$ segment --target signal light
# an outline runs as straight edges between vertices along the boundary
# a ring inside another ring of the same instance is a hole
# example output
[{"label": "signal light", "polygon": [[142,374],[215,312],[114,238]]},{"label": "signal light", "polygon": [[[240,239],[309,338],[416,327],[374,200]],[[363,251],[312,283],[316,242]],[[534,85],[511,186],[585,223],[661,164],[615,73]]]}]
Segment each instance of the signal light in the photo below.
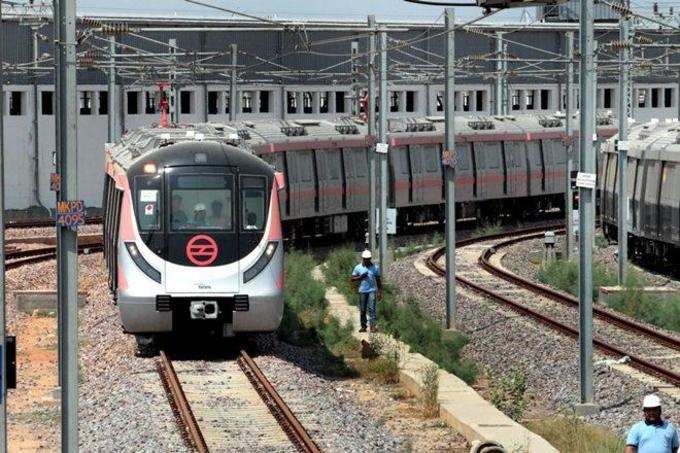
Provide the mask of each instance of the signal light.
[{"label": "signal light", "polygon": [[157,169],[155,164],[153,163],[146,163],[143,168],[144,173],[151,174],[156,173],[156,171]]}]

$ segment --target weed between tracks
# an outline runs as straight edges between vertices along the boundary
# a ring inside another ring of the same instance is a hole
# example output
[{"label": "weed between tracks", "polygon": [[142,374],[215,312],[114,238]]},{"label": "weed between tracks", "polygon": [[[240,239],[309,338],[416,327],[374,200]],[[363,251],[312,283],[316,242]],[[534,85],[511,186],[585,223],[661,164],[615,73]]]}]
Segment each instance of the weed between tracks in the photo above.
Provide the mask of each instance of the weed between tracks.
[{"label": "weed between tracks", "polygon": [[624,442],[620,437],[605,429],[584,423],[578,417],[571,415],[547,420],[531,421],[526,423],[526,427],[544,438],[560,451],[566,453],[617,453],[623,451]]},{"label": "weed between tracks", "polygon": [[[644,294],[640,289],[648,284],[645,278],[638,272],[631,269],[623,292],[610,296],[607,301],[607,305],[615,310],[639,320],[676,332],[680,332],[680,295],[663,299]],[[578,295],[578,285],[579,267],[577,263],[563,260],[556,260],[539,268],[537,276],[539,281],[574,295]],[[602,265],[593,263],[593,298],[597,301],[599,286],[613,286],[617,284],[616,276]]]},{"label": "weed between tracks", "polygon": [[[383,300],[377,303],[378,326],[381,331],[387,333],[409,345],[412,351],[422,354],[438,364],[442,368],[454,374],[469,383],[474,381],[476,374],[476,369],[472,363],[460,359],[460,350],[467,342],[467,338],[460,333],[443,331],[438,323],[422,313],[416,301],[410,300],[403,302],[397,302],[397,290],[386,282],[383,293]],[[357,252],[350,248],[345,247],[334,250],[328,257],[326,270],[324,270],[328,284],[336,287],[347,299],[351,304],[356,305],[357,301],[356,291],[349,282],[351,271],[357,262]]]}]

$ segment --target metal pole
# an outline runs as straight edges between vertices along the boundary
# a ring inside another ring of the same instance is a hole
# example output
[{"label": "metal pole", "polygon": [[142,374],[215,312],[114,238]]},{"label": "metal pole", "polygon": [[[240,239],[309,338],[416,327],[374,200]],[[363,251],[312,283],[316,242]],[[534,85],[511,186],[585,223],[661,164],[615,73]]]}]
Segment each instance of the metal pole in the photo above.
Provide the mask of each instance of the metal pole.
[{"label": "metal pole", "polygon": [[352,107],[351,116],[358,116],[360,112],[359,96],[358,72],[359,65],[357,56],[359,52],[359,41],[351,41],[350,56],[350,65],[352,100]]},{"label": "metal pole", "polygon": [[502,52],[503,57],[502,64],[502,73],[501,88],[502,92],[501,96],[501,110],[503,115],[508,115],[508,93],[509,93],[507,76],[508,70],[508,43],[504,41]]},{"label": "metal pole", "polygon": [[[237,63],[237,44],[230,44],[231,64],[232,68],[230,71],[230,88],[229,111],[229,121],[231,122],[236,121],[237,115],[236,111],[238,107],[237,90],[237,73],[236,69]],[[284,110],[286,107],[284,104]]]},{"label": "metal pole", "polygon": [[[368,76],[368,102],[367,104],[368,136],[376,136],[376,114],[375,110],[376,94],[375,66],[376,36],[375,32],[371,32],[369,36],[369,47],[367,68]],[[376,156],[373,148],[368,150],[369,205],[368,218],[369,250],[375,252],[376,231]],[[375,16],[369,14],[368,19],[368,24],[369,28],[376,28]]]},{"label": "metal pole", "polygon": [[[590,411],[595,407],[593,403],[593,349],[592,326],[592,255],[594,227],[595,188],[584,184],[579,190],[580,195],[579,212],[579,239],[580,269],[579,276],[580,378],[580,403],[579,410]],[[593,0],[582,0],[580,10],[580,105],[581,109],[580,122],[580,172],[593,176],[596,172],[595,165],[594,135],[595,99],[594,94],[595,80],[593,30]]]},{"label": "metal pole", "polygon": [[107,106],[108,124],[108,142],[111,143],[115,142],[117,138],[115,122],[116,122],[115,115],[116,107],[115,109],[116,92],[115,87],[116,82],[115,59],[114,55],[116,50],[116,39],[114,35],[109,37],[109,48],[110,56],[108,72],[108,102]]},{"label": "metal pole", "polygon": [[170,104],[171,112],[171,120],[175,125],[179,124],[180,117],[179,113],[179,104],[180,100],[176,74],[176,39],[171,38],[168,42],[170,48],[172,67],[170,73],[170,92],[171,100]]},{"label": "metal pole", "polygon": [[628,115],[630,76],[629,62],[631,58],[631,52],[628,46],[630,39],[630,19],[626,16],[622,16],[620,22],[620,41],[625,45],[620,49],[619,88],[619,130],[617,146],[618,156],[618,269],[618,285],[624,285],[627,277],[628,237],[628,227],[627,223],[628,215],[627,180],[628,120]]},{"label": "metal pole", "polygon": [[40,199],[39,172],[39,135],[38,112],[38,65],[37,61],[39,52],[37,27],[33,27],[32,43],[33,57],[34,64],[33,65],[32,85],[33,91],[33,116],[32,120],[33,134],[33,189],[36,206],[42,206]]},{"label": "metal pole", "polygon": [[503,41],[502,39],[503,33],[497,30],[496,35],[496,67],[495,90],[495,105],[494,107],[495,115],[499,116],[503,114],[503,62]]},{"label": "metal pole", "polygon": [[[61,226],[57,228],[57,269],[59,312],[59,331],[61,350],[61,444],[63,452],[76,452],[78,448],[78,380],[77,277],[77,230]],[[57,197],[58,202],[73,200],[77,200],[77,156],[76,61],[76,38],[75,34],[76,0],[58,0],[55,4],[55,23],[59,30],[57,49],[60,56],[60,64],[55,70],[59,74],[57,90],[59,99],[59,124],[61,129],[57,151],[57,168],[61,178],[61,185]]]},{"label": "metal pole", "polygon": [[[4,72],[3,65],[0,63],[0,340],[3,346],[0,350],[0,363],[5,364],[5,252],[5,219],[4,214],[5,204],[4,191],[5,177],[4,170]],[[0,373],[0,452],[4,453],[7,452],[7,433],[6,402],[7,398],[6,383],[6,372]],[[4,62],[4,40],[3,38],[4,26],[2,22],[2,0],[0,0],[0,62]]]},{"label": "metal pole", "polygon": [[[388,194],[387,179],[387,153],[378,154],[380,165],[380,210],[379,230],[380,266],[384,277],[386,275],[387,255],[386,215]],[[380,103],[379,116],[380,126],[379,131],[380,135],[379,140],[381,144],[387,144],[387,128],[388,100],[387,75],[387,36],[385,31],[379,31],[380,43]]]},{"label": "metal pole", "polygon": [[[446,307],[445,326],[448,330],[455,326],[456,312],[455,253],[455,171],[454,162],[449,161],[444,167],[445,173],[445,210],[446,220],[445,224],[446,232]],[[449,157],[455,156],[455,113],[454,109],[455,95],[455,40],[454,33],[455,17],[453,8],[446,8],[445,13],[445,26],[447,30],[445,73],[445,101],[444,105],[445,113],[445,151],[449,153]]]},{"label": "metal pole", "polygon": [[573,257],[575,241],[573,211],[573,192],[571,180],[571,174],[574,167],[573,129],[572,123],[573,119],[573,72],[574,68],[573,61],[573,45],[574,33],[569,31],[565,35],[566,57],[568,61],[566,65],[566,83],[565,130],[567,142],[566,147],[566,183],[565,198],[566,230],[565,258],[570,261]]}]

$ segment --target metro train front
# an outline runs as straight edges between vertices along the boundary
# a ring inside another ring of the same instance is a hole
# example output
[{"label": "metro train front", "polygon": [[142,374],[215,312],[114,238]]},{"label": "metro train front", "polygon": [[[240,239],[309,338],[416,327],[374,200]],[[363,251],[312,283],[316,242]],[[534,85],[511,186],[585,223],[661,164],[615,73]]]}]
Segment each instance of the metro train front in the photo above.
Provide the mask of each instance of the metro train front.
[{"label": "metro train front", "polygon": [[278,196],[282,180],[269,165],[257,157],[233,146],[215,141],[184,141],[165,144],[137,156],[122,153],[114,147],[107,154],[107,175],[105,187],[105,251],[109,273],[109,283],[119,306],[124,331],[136,334],[139,346],[150,345],[158,334],[194,329],[227,337],[243,332],[273,332],[279,327],[283,311],[283,249]]}]

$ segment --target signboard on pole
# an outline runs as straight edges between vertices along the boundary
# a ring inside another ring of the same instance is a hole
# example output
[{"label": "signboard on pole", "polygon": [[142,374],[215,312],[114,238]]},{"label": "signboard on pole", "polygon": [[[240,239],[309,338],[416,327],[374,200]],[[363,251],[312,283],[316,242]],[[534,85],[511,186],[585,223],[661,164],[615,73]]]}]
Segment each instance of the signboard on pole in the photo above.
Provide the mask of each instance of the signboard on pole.
[{"label": "signboard on pole", "polygon": [[594,173],[578,172],[576,180],[576,186],[581,188],[585,188],[594,189],[596,185],[596,174]]},{"label": "signboard on pole", "polygon": [[[389,235],[397,235],[397,220],[396,222],[397,214],[397,208],[387,208],[386,213],[386,233]],[[378,230],[380,227],[380,213],[378,209],[376,209],[376,229]]]},{"label": "signboard on pole", "polygon": [[386,143],[376,143],[376,145],[375,152],[381,154],[387,154],[388,152],[388,144]]},{"label": "signboard on pole", "polygon": [[442,163],[444,167],[446,167],[455,168],[455,167],[457,163],[457,153],[455,149],[453,150],[444,150],[442,153]]},{"label": "signboard on pole", "polygon": [[57,203],[56,220],[57,225],[75,230],[80,226],[85,225],[85,206],[83,200],[78,200],[74,201],[60,201]]}]

